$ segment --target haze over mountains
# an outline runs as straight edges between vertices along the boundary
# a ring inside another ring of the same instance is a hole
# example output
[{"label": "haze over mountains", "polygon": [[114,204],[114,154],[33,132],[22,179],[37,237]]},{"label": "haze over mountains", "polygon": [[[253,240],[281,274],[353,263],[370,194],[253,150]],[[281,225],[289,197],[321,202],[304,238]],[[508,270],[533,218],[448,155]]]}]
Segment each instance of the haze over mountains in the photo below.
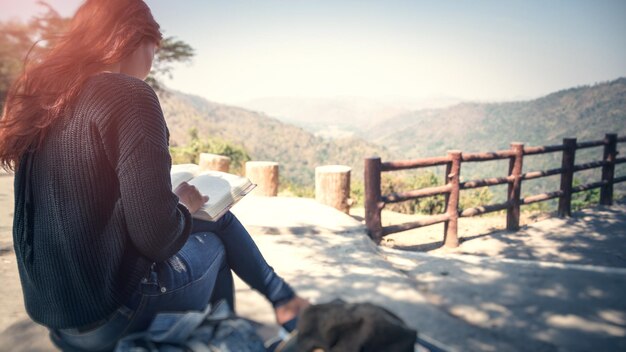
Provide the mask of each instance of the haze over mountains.
[{"label": "haze over mountains", "polygon": [[331,164],[343,164],[352,166],[356,178],[362,177],[362,161],[365,155],[380,155],[387,158],[392,157],[383,147],[377,146],[362,139],[350,137],[331,140],[326,140],[296,126],[282,122],[264,114],[232,106],[218,104],[196,96],[171,91],[159,96],[170,131],[170,144],[175,145],[184,145],[190,141],[189,130],[194,127],[198,129],[200,139],[215,135],[236,145],[243,146],[253,160],[267,160],[280,162],[280,174],[283,179],[302,185],[312,186],[314,182],[314,170],[316,166]]},{"label": "haze over mountains", "polygon": [[238,104],[247,109],[260,111],[288,123],[302,127],[324,138],[333,139],[361,134],[377,123],[389,118],[412,111],[430,108],[430,109],[446,107],[460,102],[458,98],[440,96],[428,98],[414,99],[403,97],[394,97],[372,98],[352,96],[341,96],[332,98],[277,97],[260,98]]},{"label": "haze over mountains", "polygon": [[[410,158],[443,155],[450,149],[459,149],[468,152],[507,149],[511,141],[520,141],[530,145],[559,144],[564,137],[576,137],[580,140],[599,140],[608,132],[626,135],[626,77],[614,81],[562,90],[534,100],[502,103],[460,103],[444,108],[434,109],[408,110],[411,106],[378,101],[367,101],[355,98],[317,100],[309,99],[267,99],[248,103],[260,110],[263,106],[276,112],[285,120],[291,121],[305,127],[297,127],[261,112],[214,103],[199,97],[173,92],[161,97],[173,143],[182,144],[188,141],[188,130],[194,126],[198,128],[200,136],[216,135],[243,146],[255,160],[273,160],[281,163],[281,174],[291,181],[312,186],[315,166],[336,163],[353,166],[353,178],[362,178],[363,157],[379,154],[384,158]],[[560,155],[554,155],[546,159],[525,163],[525,170],[543,167],[549,163],[560,162]],[[466,169],[467,178],[493,169],[488,167],[474,170]],[[332,135],[331,126],[335,126],[337,134]]]},{"label": "haze over mountains", "polygon": [[520,141],[530,145],[558,144],[566,137],[576,137],[580,140],[601,139],[607,131],[623,135],[626,131],[626,78],[621,78],[610,82],[562,90],[534,100],[502,103],[461,103],[448,108],[415,111],[399,115],[376,124],[361,136],[408,157],[419,157],[443,154],[449,149],[460,149],[464,151],[488,151],[494,149],[508,149],[511,141]]}]

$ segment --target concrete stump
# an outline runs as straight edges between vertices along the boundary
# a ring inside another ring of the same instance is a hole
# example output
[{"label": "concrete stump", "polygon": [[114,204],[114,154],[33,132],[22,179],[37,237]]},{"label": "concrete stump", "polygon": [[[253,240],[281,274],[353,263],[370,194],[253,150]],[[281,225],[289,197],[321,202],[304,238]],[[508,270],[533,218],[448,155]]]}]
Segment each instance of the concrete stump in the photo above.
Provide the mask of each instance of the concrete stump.
[{"label": "concrete stump", "polygon": [[353,201],[350,198],[350,178],[351,168],[344,165],[328,165],[324,166],[316,167],[315,172],[315,190],[316,200],[321,203],[335,208],[347,214]]},{"label": "concrete stump", "polygon": [[229,172],[230,164],[231,159],[228,157],[220,155],[208,153],[201,153],[200,155],[199,162],[200,170],[204,171],[207,170],[211,170],[225,172]]},{"label": "concrete stump", "polygon": [[277,196],[279,181],[279,165],[277,162],[263,161],[248,161],[246,164],[246,176],[254,183],[258,186],[253,190],[251,194],[262,196],[268,196],[273,197]]}]

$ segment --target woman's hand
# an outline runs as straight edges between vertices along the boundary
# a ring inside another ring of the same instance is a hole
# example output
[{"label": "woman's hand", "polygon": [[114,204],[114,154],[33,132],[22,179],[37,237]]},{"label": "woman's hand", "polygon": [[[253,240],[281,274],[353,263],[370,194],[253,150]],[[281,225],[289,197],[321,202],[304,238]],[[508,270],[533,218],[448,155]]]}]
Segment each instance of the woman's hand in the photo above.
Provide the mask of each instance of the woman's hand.
[{"label": "woman's hand", "polygon": [[179,202],[185,206],[189,211],[192,214],[202,207],[209,199],[209,197],[200,193],[195,186],[190,185],[186,182],[182,182],[174,191],[174,195],[175,193],[179,198]]}]

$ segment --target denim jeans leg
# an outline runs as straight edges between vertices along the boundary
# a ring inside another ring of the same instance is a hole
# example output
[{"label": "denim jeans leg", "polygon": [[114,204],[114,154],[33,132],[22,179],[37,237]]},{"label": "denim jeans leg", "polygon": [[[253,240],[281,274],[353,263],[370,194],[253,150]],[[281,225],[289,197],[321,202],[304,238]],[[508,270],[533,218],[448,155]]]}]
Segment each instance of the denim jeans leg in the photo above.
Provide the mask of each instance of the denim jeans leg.
[{"label": "denim jeans leg", "polygon": [[211,304],[215,304],[221,300],[225,300],[229,305],[233,311],[235,310],[234,287],[234,282],[231,270],[227,264],[225,259],[224,264],[218,273],[215,287],[212,294],[210,301]]},{"label": "denim jeans leg", "polygon": [[88,331],[80,331],[76,329],[51,329],[51,338],[58,347],[68,350],[75,348],[82,350],[104,351],[112,349],[120,338],[134,332],[146,330],[157,313],[168,311],[204,310],[213,294],[216,282],[220,269],[230,272],[226,264],[224,246],[216,235],[209,233],[196,233],[191,235],[189,239],[180,251],[166,261],[155,264],[152,270],[126,304],[117,310],[103,325]]},{"label": "denim jeans leg", "polygon": [[286,302],[295,296],[293,289],[279,276],[275,272],[272,267],[268,265],[249,233],[234,215],[230,211],[214,222],[193,219],[192,232],[200,232],[207,231],[215,233],[220,239],[225,247],[226,255],[226,259],[230,268],[245,282],[253,288],[261,293],[276,307]]}]

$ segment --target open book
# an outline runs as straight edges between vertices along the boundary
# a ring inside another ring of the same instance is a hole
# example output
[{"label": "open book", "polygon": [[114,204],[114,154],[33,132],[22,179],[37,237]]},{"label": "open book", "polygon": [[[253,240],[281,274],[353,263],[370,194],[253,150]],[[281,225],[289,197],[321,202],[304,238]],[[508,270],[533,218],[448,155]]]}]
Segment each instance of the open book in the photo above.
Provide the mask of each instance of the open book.
[{"label": "open book", "polygon": [[256,185],[251,183],[249,179],[237,175],[216,171],[201,171],[199,165],[193,164],[182,164],[178,165],[173,165],[171,169],[171,174],[172,190],[176,189],[182,182],[186,182],[191,185],[195,186],[201,194],[209,196],[209,201],[195,213],[191,215],[195,218],[210,221],[214,221],[220,218],[224,214],[236,203],[253,189]]}]

